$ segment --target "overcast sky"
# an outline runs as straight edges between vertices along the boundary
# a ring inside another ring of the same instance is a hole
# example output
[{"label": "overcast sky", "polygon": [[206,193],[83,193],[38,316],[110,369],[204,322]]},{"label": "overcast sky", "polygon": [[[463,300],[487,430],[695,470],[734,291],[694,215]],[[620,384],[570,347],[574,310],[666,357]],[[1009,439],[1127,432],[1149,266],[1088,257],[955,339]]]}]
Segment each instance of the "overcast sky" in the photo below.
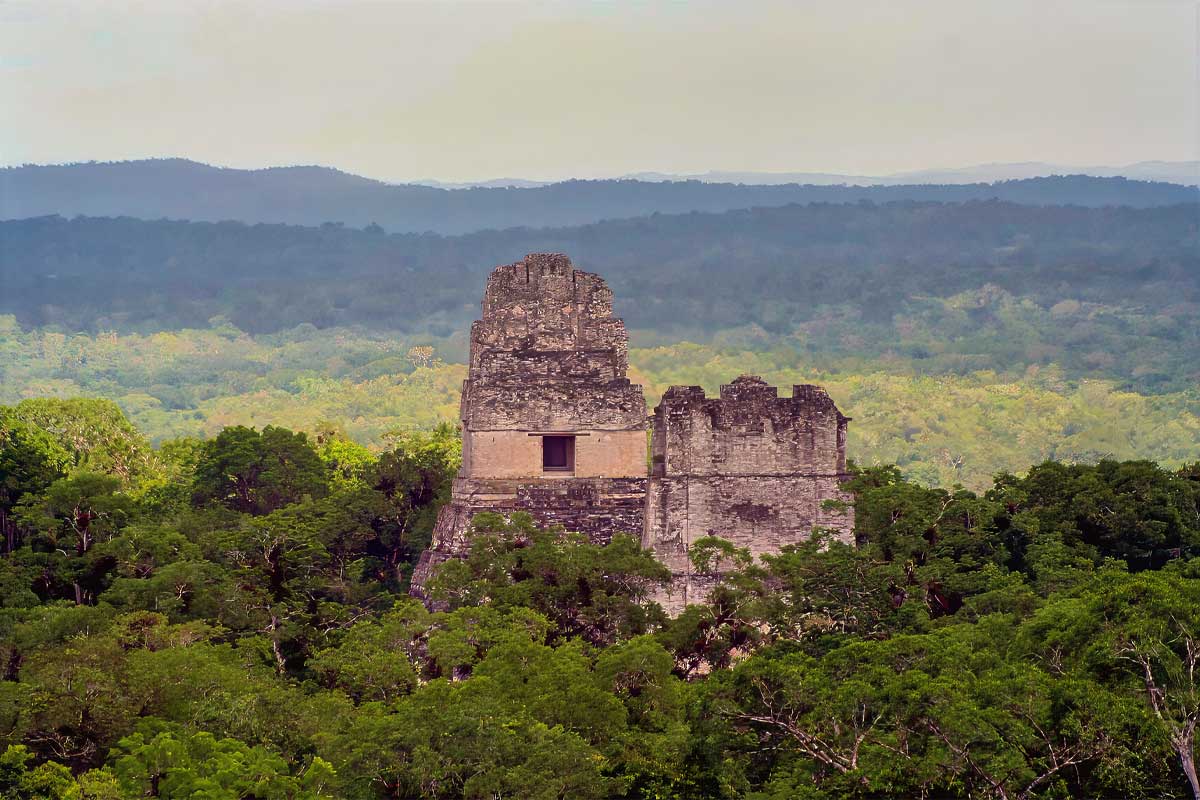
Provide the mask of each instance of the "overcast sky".
[{"label": "overcast sky", "polygon": [[0,161],[9,164],[179,156],[235,167],[317,163],[387,180],[594,177],[639,171],[696,172],[711,170],[814,171],[867,174],[998,161],[1042,160],[1075,165],[1121,165],[1141,160],[1197,158],[1197,4],[1192,0],[823,0],[819,2],[560,3],[276,2],[0,2]]}]

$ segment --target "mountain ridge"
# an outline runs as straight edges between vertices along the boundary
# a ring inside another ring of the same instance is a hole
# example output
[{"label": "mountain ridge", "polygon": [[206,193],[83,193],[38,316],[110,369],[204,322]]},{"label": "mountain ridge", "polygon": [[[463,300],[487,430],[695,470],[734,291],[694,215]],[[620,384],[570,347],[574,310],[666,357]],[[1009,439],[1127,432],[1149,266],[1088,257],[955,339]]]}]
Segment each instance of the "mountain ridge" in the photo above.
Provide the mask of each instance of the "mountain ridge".
[{"label": "mountain ridge", "polygon": [[270,167],[259,170],[214,167],[182,158],[142,161],[13,167],[0,170],[0,219],[21,219],[48,215],[110,217],[314,225],[333,222],[361,228],[375,223],[392,232],[460,234],[479,230],[573,226],[660,213],[721,212],[743,208],[784,206],[794,203],[914,200],[948,202],[994,198],[1023,204],[1146,207],[1195,201],[1197,188],[1112,177],[1064,176],[1024,179],[994,183],[854,186],[848,185],[715,183],[696,179],[652,182],[634,179],[573,180],[532,187],[472,187],[448,189],[415,184],[392,184],[321,166]]},{"label": "mountain ridge", "polygon": [[0,167],[0,171],[20,169],[47,169],[88,165],[114,166],[160,162],[170,162],[217,170],[256,173],[308,170],[327,171],[377,185],[396,186],[418,186],[450,190],[470,188],[537,188],[575,180],[665,182],[740,183],[750,185],[802,184],[807,185],[920,185],[932,182],[945,184],[993,182],[1039,177],[1082,175],[1093,177],[1113,177],[1188,185],[1200,185],[1200,160],[1146,160],[1119,166],[1093,165],[1069,165],[1040,161],[1008,162],[987,162],[959,167],[938,167],[873,174],[793,170],[770,171],[752,170],[710,170],[703,172],[680,173],[645,170],[610,176],[584,178],[534,179],[515,176],[459,181],[432,179],[385,180],[347,171],[336,167],[314,164],[277,165],[249,168],[216,165],[181,157],[167,157],[109,161],[92,161],[55,164],[29,164]]}]

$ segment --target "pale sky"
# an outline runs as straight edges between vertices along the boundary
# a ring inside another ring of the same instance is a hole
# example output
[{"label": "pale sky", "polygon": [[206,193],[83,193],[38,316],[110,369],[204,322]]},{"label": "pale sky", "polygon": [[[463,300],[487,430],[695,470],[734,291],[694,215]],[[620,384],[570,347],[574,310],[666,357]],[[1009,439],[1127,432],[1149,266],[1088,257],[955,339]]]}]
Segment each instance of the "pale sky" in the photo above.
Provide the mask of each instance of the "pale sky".
[{"label": "pale sky", "polygon": [[550,2],[189,2],[185,0],[68,3],[0,1],[0,164],[179,156],[229,167],[322,164],[385,180],[600,177],[645,170],[685,173],[713,170],[812,171],[867,174],[1006,161],[1048,161],[1073,165],[1121,165],[1143,160],[1197,159],[1198,26],[1195,0],[820,0],[648,3]]}]

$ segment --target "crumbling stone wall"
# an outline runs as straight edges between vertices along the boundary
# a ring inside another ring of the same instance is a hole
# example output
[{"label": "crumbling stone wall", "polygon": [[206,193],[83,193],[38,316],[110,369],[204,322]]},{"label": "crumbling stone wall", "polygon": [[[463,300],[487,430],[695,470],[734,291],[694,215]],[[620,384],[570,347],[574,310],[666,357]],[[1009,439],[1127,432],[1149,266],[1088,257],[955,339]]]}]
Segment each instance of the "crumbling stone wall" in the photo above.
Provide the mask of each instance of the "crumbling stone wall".
[{"label": "crumbling stone wall", "polygon": [[846,476],[845,446],[848,418],[841,414],[823,388],[806,385],[795,386],[791,397],[778,397],[778,390],[757,377],[743,376],[721,389],[719,398],[707,398],[700,387],[671,386],[654,412],[652,456],[643,541],[673,573],[674,581],[659,599],[672,614],[690,602],[702,602],[715,581],[714,575],[695,575],[688,556],[690,545],[704,536],[720,536],[758,556],[808,538],[814,527],[832,528],[842,540],[853,541],[852,497],[840,487]]},{"label": "crumbling stone wall", "polygon": [[[423,554],[413,576],[413,593],[420,597],[436,565],[469,551],[470,521],[477,512],[529,512],[539,524],[583,532],[596,542],[606,542],[616,533],[638,533],[672,572],[675,580],[659,598],[673,614],[689,602],[702,602],[720,576],[695,574],[688,557],[689,547],[700,538],[716,534],[761,556],[808,537],[814,527],[830,528],[849,541],[853,528],[852,497],[840,488],[846,476],[845,450],[847,421],[821,387],[797,385],[789,398],[757,377],[743,376],[721,389],[720,398],[707,398],[700,387],[671,386],[654,412],[651,466],[648,479],[645,455],[646,408],[642,390],[627,379],[627,335],[622,321],[612,316],[612,294],[600,277],[575,269],[565,254],[531,254],[520,262],[495,268],[488,280],[480,319],[472,325],[470,368],[462,393],[463,465],[453,485],[451,502],[440,511],[431,548]],[[560,471],[544,470],[542,436],[573,436],[573,469]]]},{"label": "crumbling stone wall", "polygon": [[[470,364],[460,406],[464,445],[463,465],[452,489],[452,500],[440,513],[431,549],[424,553],[413,577],[414,593],[419,595],[435,564],[467,552],[469,521],[475,513],[527,511],[543,526],[559,525],[604,543],[619,531],[639,535],[644,527],[647,411],[641,387],[630,383],[627,374],[627,334],[622,321],[612,315],[612,292],[599,276],[577,270],[563,254],[531,254],[521,261],[496,268],[487,280],[481,319],[472,324]],[[542,435],[575,435],[574,470],[550,474],[542,469]]]}]

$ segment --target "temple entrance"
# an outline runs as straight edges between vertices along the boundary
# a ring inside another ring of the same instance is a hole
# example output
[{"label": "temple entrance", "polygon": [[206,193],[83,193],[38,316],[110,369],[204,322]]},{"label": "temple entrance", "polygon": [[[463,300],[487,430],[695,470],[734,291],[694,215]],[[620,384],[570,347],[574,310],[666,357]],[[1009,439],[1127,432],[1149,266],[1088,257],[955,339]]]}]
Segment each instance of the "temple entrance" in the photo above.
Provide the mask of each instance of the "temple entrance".
[{"label": "temple entrance", "polygon": [[542,436],[543,472],[574,472],[575,466],[575,436],[557,436]]}]

